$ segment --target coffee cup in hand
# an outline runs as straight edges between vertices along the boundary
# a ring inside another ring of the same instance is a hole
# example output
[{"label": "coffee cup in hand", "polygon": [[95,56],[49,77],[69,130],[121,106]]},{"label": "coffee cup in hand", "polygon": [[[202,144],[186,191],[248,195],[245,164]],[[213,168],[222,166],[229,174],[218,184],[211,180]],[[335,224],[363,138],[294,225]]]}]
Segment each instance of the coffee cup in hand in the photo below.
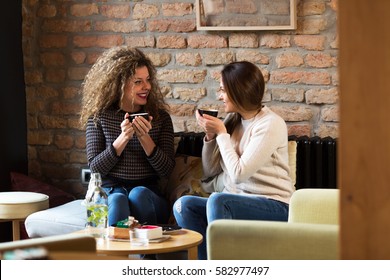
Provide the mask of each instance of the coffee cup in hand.
[{"label": "coffee cup in hand", "polygon": [[136,118],[134,117],[141,116],[147,120],[148,122],[149,120],[149,114],[145,112],[146,113],[142,113],[130,114],[128,118],[129,118],[130,122],[131,122]]},{"label": "coffee cup in hand", "polygon": [[201,116],[203,116],[203,114],[205,114],[215,117],[219,116],[218,115],[218,111],[217,109],[205,108],[199,108],[198,111]]}]

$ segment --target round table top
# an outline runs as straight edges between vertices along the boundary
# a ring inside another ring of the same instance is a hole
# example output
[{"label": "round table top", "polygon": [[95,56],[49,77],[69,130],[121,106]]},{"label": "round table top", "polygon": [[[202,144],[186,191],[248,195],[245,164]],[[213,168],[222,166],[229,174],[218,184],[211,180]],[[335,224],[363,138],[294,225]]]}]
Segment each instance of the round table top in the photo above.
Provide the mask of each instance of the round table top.
[{"label": "round table top", "polygon": [[0,220],[10,220],[25,219],[29,215],[35,212],[49,208],[49,196],[40,193],[30,192],[21,192],[12,191],[8,192],[0,192]]},{"label": "round table top", "polygon": [[16,204],[31,203],[40,202],[50,199],[47,195],[39,193],[31,192],[15,191],[11,191],[9,192],[0,192],[0,204]]},{"label": "round table top", "polygon": [[197,246],[202,242],[203,238],[201,234],[197,232],[185,229],[181,229],[183,230],[178,231],[173,234],[169,235],[169,238],[159,243],[149,243],[144,245],[140,245],[140,243],[133,243],[128,240],[119,240],[113,239],[97,240],[97,252],[109,255],[119,255],[142,254],[158,254],[162,253],[175,252],[188,249]]}]

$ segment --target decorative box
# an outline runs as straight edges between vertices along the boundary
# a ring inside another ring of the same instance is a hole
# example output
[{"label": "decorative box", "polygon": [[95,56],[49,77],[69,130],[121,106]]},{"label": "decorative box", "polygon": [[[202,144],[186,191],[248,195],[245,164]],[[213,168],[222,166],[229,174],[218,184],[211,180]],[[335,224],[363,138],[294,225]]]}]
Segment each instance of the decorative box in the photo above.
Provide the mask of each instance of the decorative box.
[{"label": "decorative box", "polygon": [[144,225],[146,226],[142,226],[139,228],[135,228],[131,230],[130,241],[132,238],[139,239],[147,239],[147,240],[160,238],[163,236],[162,227],[158,226],[148,225]]},{"label": "decorative box", "polygon": [[128,239],[130,238],[129,233],[129,228],[123,228],[112,226],[110,226],[109,229],[109,234],[108,234],[110,238],[117,239]]}]

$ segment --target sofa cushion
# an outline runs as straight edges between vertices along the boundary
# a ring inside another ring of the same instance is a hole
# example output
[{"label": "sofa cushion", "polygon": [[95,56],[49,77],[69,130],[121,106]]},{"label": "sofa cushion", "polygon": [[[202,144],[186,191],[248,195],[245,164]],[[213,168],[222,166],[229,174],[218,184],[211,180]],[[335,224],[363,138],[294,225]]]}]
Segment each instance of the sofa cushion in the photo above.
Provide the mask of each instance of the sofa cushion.
[{"label": "sofa cushion", "polygon": [[41,237],[56,235],[74,232],[85,228],[86,220],[87,219],[86,212],[86,208],[80,203],[84,200],[80,199],[66,203],[60,206],[37,212],[29,215],[25,221],[25,225],[27,233],[30,238]]},{"label": "sofa cushion", "polygon": [[11,180],[11,191],[23,191],[36,192],[48,195],[49,197],[49,208],[64,204],[71,201],[75,200],[74,196],[56,187],[46,183],[40,181],[25,175],[21,173],[15,172],[10,172]]},{"label": "sofa cushion", "polygon": [[201,186],[201,180],[203,176],[202,164],[202,160],[200,157],[180,155],[177,155],[175,159],[176,163],[175,167],[169,178],[166,191],[169,196],[169,199],[172,204],[179,198],[184,195],[193,195],[205,197],[210,195],[204,191]]}]

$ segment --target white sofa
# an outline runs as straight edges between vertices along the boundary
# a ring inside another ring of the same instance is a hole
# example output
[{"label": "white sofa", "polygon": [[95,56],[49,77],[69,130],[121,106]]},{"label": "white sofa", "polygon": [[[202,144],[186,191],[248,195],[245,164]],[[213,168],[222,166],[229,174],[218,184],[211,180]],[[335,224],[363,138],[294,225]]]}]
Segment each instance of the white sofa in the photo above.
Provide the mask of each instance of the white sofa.
[{"label": "white sofa", "polygon": [[84,200],[78,199],[56,207],[33,213],[26,218],[25,223],[26,232],[30,238],[43,237],[58,235],[74,232],[85,228],[86,220],[86,208],[80,203]]}]

